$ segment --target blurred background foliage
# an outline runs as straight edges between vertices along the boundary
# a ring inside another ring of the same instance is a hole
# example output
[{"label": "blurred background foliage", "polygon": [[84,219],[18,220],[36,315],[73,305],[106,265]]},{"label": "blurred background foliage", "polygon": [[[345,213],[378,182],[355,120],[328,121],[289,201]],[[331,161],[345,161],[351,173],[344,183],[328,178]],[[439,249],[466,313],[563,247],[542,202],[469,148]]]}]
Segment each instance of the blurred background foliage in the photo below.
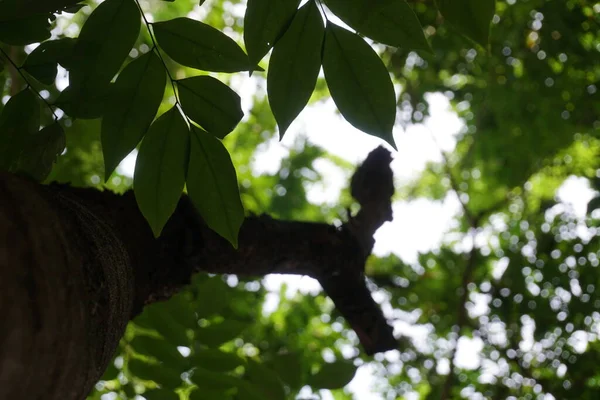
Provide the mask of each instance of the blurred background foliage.
[{"label": "blurred background foliage", "polygon": [[[600,103],[597,92],[600,75],[600,2],[581,0],[497,0],[488,52],[457,33],[442,20],[431,0],[408,1],[418,15],[434,53],[425,54],[378,46],[398,88],[399,130],[429,119],[428,94],[443,93],[465,125],[454,147],[439,163],[431,163],[410,183],[398,188],[398,199],[409,202],[423,197],[436,202],[454,195],[462,205],[454,225],[437,247],[419,255],[417,262],[408,262],[394,255],[370,259],[366,269],[375,294],[399,332],[405,333],[401,349],[367,358],[359,352],[357,339],[322,293],[288,295],[284,284],[279,293],[266,290],[263,279],[244,280],[231,276],[197,276],[191,286],[170,301],[151,306],[129,326],[114,361],[89,399],[135,398],[138,394],[148,399],[351,399],[354,395],[344,387],[354,375],[357,366],[368,365],[374,398],[391,399],[481,398],[566,399],[596,398],[600,390],[600,334],[599,257],[600,200],[593,198],[584,216],[559,201],[555,192],[570,176],[585,178],[593,192],[600,191]],[[264,144],[276,135],[276,126],[266,99],[264,74],[255,73],[252,80],[238,75],[218,75],[241,93],[248,111],[241,124],[225,140],[236,168],[246,211],[286,219],[340,222],[353,204],[344,190],[337,205],[309,203],[306,199],[307,186],[323,179],[314,162],[324,158],[350,174],[353,166],[300,137],[293,145],[277,172],[257,175],[252,168],[256,160],[269,155]],[[129,188],[132,180],[121,167],[104,186],[98,119],[64,120],[68,146],[48,179],[119,191]],[[197,0],[179,0],[172,2],[140,1],[148,15],[154,22],[190,14],[242,41],[244,1],[208,0],[200,7]],[[53,23],[53,37],[75,37],[91,8],[87,6],[72,16],[59,16]],[[0,77],[4,104],[20,78],[5,67]],[[37,88],[52,102],[66,85],[60,75],[55,84]],[[327,97],[327,87],[321,79],[310,103],[317,108]],[[477,346],[475,360],[461,361],[460,346]],[[32,47],[6,49],[15,60],[23,60]],[[180,79],[190,72],[183,68],[172,72]],[[149,40],[141,35],[138,48]]]}]

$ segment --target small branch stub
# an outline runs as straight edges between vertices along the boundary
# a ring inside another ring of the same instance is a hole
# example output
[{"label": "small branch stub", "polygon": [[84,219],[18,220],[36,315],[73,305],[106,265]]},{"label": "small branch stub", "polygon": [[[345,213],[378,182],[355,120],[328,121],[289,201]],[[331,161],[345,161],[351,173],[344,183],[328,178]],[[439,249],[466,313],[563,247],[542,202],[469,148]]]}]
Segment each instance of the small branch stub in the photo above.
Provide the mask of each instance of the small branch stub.
[{"label": "small branch stub", "polygon": [[356,170],[351,181],[351,194],[361,205],[360,211],[341,228],[359,245],[360,251],[354,262],[345,266],[343,271],[334,269],[332,274],[325,274],[317,278],[340,312],[356,332],[366,353],[370,355],[375,353],[398,348],[398,342],[393,335],[393,329],[387,322],[380,307],[373,299],[366,285],[364,274],[365,263],[372,250],[374,242],[373,234],[386,221],[392,221],[391,199],[394,193],[393,174],[390,165],[392,158],[390,152],[381,146],[370,153],[362,164]]}]

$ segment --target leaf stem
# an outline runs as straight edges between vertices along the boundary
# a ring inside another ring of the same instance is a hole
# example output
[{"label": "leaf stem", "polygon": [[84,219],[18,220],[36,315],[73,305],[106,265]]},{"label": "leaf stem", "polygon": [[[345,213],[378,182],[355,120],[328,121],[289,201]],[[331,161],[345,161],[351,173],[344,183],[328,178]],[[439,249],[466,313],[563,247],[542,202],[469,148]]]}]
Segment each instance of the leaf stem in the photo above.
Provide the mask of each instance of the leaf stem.
[{"label": "leaf stem", "polygon": [[31,89],[42,101],[48,108],[52,114],[56,123],[59,119],[51,105],[43,97],[40,92],[33,88],[27,76],[23,73],[22,68],[17,66],[16,64],[6,52],[0,46],[0,52],[2,55],[9,63],[12,67],[21,77],[26,84],[27,85],[25,89]]},{"label": "leaf stem", "polygon": [[163,65],[168,77],[172,87],[176,101],[176,105],[181,104],[178,97],[178,93],[176,89],[175,82],[176,81],[172,76],[160,51],[154,36],[153,32],[150,27],[151,27],[152,23],[148,21],[143,10],[140,5],[139,0],[134,0],[139,10],[147,29],[152,42],[152,50],[157,54]]}]

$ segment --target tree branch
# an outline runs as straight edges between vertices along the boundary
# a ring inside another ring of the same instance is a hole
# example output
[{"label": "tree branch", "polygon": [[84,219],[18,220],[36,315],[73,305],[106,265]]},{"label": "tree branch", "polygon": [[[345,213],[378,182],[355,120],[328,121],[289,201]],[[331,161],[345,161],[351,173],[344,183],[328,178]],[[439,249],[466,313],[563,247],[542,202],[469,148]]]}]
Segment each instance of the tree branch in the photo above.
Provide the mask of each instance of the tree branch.
[{"label": "tree branch", "polygon": [[[206,227],[187,198],[182,198],[178,210],[165,229],[162,240],[178,246],[185,242],[185,238],[197,238],[197,243],[190,242],[182,252],[189,254],[187,262],[194,271],[244,275],[289,274],[308,275],[318,280],[327,294],[357,334],[367,354],[371,354],[397,348],[397,342],[380,308],[373,300],[367,287],[364,275],[365,261],[370,254],[374,242],[373,234],[384,222],[392,219],[391,198],[394,192],[392,172],[389,165],[392,157],[388,151],[381,147],[371,152],[365,161],[357,170],[352,179],[352,194],[361,204],[361,210],[340,228],[320,223],[275,220],[267,216],[247,218],[242,226],[239,236],[239,248],[235,251],[228,242]],[[166,289],[153,288],[152,292],[156,295]],[[156,281],[164,283],[168,277],[162,277]]]},{"label": "tree branch", "polygon": [[[239,233],[239,249],[235,249],[223,238],[207,227],[187,196],[182,197],[175,212],[168,222],[159,238],[155,240],[137,210],[133,191],[120,196],[107,192],[73,188],[65,185],[54,185],[53,189],[61,198],[60,202],[80,203],[108,219],[122,237],[126,247],[137,255],[133,260],[133,267],[136,278],[136,303],[133,308],[138,312],[147,304],[168,298],[189,283],[191,275],[197,272],[259,276],[270,274],[285,274],[306,275],[317,279],[338,309],[356,332],[367,354],[398,348],[392,329],[367,289],[364,273],[365,263],[373,245],[373,233],[387,220],[391,220],[391,197],[393,193],[393,175],[389,165],[392,156],[386,149],[378,148],[371,153],[355,173],[352,182],[352,193],[362,205],[360,211],[340,228],[321,223],[276,220],[268,216],[246,218]],[[127,210],[126,215],[116,214],[114,210]]]}]

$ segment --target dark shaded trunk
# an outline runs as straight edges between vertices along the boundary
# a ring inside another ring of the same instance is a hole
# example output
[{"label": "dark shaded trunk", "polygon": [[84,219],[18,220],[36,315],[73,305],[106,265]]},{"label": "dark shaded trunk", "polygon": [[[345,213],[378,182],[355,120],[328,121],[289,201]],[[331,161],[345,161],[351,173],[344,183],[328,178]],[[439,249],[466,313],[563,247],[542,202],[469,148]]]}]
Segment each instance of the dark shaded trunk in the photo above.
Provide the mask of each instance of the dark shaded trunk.
[{"label": "dark shaded trunk", "polygon": [[[358,335],[367,353],[388,350],[397,346],[390,329],[366,288],[363,273],[365,260],[371,250],[373,231],[391,217],[389,190],[368,199],[360,213],[340,229],[324,224],[274,220],[266,216],[246,219],[240,231],[238,250],[234,250],[228,242],[206,227],[186,196],[182,197],[160,238],[156,239],[138,209],[132,191],[123,195],[55,184],[46,186],[6,173],[0,173],[0,315],[3,321],[0,327],[0,399],[22,398],[25,393],[28,399],[83,399],[103,373],[115,350],[127,324],[147,304],[168,298],[188,283],[194,272],[229,273],[258,276],[273,273],[305,274],[317,278]],[[389,171],[385,178],[391,184],[388,152],[383,164]],[[374,189],[366,186],[359,191]]]}]

